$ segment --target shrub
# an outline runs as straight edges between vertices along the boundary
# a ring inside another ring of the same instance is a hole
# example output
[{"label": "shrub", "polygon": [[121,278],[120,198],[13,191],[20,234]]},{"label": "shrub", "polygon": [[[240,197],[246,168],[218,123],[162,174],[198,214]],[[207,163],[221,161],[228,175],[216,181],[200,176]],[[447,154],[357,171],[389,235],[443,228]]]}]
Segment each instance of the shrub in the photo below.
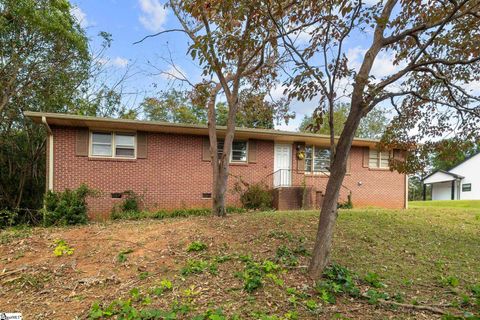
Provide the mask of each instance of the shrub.
[{"label": "shrub", "polygon": [[353,209],[353,205],[351,195],[350,193],[347,197],[347,201],[343,203],[339,203],[337,204],[337,208],[342,209]]},{"label": "shrub", "polygon": [[0,228],[10,227],[11,226],[15,225],[16,220],[18,216],[18,212],[13,210],[4,209],[0,209]]},{"label": "shrub", "polygon": [[242,189],[238,183],[234,189],[240,194],[240,200],[242,205],[245,209],[256,210],[268,210],[272,208],[272,204],[273,198],[271,193],[267,186],[262,183],[258,183],[252,184],[243,183],[246,189]]},{"label": "shrub", "polygon": [[[144,211],[122,211],[120,207],[112,209],[111,218],[115,220],[123,219],[128,220],[135,220],[151,218],[152,219],[160,219],[181,217],[198,216],[206,216],[211,215],[211,209],[205,208],[180,209],[170,210],[160,210],[152,212]],[[244,208],[226,207],[227,213],[240,213],[245,212]]]},{"label": "shrub", "polygon": [[149,213],[148,212],[138,211],[125,211],[117,210],[113,209],[111,214],[111,218],[114,220],[135,220],[144,219],[149,217]]},{"label": "shrub", "polygon": [[139,206],[140,196],[139,196],[134,192],[132,190],[128,190],[123,193],[125,197],[121,205],[121,209],[123,212],[138,211],[139,211]]},{"label": "shrub", "polygon": [[42,210],[44,224],[45,226],[58,225],[68,225],[83,224],[88,221],[86,200],[87,196],[92,196],[97,195],[95,191],[89,188],[83,183],[77,190],[70,190],[68,189],[63,192],[56,192],[48,191],[44,198],[44,207]]}]

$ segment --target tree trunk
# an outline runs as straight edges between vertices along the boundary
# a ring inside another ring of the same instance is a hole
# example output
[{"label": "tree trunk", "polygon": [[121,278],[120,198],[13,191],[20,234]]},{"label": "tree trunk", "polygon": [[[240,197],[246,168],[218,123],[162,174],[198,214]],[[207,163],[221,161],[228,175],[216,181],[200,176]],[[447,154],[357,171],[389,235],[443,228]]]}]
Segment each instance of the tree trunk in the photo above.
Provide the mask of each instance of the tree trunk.
[{"label": "tree trunk", "polygon": [[227,188],[230,154],[234,137],[236,108],[238,103],[236,99],[236,94],[234,97],[234,105],[229,104],[229,112],[227,124],[227,129],[225,134],[223,151],[221,155],[218,154],[218,142],[216,128],[216,109],[215,111],[216,96],[221,87],[220,85],[215,86],[210,93],[210,98],[208,104],[208,125],[209,133],[210,149],[213,173],[212,212],[214,215],[222,217],[226,216],[225,195]]},{"label": "tree trunk", "polygon": [[217,216],[222,217],[226,216],[225,201],[225,194],[227,190],[228,174],[228,165],[223,159],[218,162],[218,175],[215,181],[214,179],[215,187],[215,193],[214,191],[215,196],[213,200],[213,213]]},{"label": "tree trunk", "polygon": [[342,133],[338,141],[334,158],[333,163],[330,169],[330,176],[327,184],[326,191],[321,210],[317,234],[311,261],[309,267],[309,273],[312,278],[316,279],[320,277],[325,267],[328,266],[334,230],[337,217],[337,204],[344,177],[346,172],[347,160],[356,130],[362,117],[360,107],[352,108],[345,124],[345,128]]}]

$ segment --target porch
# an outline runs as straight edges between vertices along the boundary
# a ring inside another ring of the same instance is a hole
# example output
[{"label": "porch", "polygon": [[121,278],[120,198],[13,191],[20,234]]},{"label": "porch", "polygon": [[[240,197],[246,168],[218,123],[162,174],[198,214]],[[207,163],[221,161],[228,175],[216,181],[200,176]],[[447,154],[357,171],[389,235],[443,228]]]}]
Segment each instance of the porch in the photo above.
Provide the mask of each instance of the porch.
[{"label": "porch", "polygon": [[426,188],[429,184],[431,186],[432,200],[460,200],[460,192],[461,180],[465,177],[442,170],[438,170],[423,179],[423,200],[426,201]]}]

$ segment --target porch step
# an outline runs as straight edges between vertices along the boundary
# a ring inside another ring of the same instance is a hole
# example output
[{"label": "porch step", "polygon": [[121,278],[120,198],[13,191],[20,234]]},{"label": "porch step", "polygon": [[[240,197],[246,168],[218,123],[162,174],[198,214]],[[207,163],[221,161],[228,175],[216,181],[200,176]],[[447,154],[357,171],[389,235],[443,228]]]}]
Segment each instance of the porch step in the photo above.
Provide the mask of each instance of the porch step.
[{"label": "porch step", "polygon": [[290,187],[279,187],[273,190],[272,189],[273,197],[273,205],[276,210],[290,210],[311,209],[318,208],[321,204],[323,200],[323,195],[321,191],[317,192],[316,188],[309,186],[306,187],[302,186],[292,186]]}]

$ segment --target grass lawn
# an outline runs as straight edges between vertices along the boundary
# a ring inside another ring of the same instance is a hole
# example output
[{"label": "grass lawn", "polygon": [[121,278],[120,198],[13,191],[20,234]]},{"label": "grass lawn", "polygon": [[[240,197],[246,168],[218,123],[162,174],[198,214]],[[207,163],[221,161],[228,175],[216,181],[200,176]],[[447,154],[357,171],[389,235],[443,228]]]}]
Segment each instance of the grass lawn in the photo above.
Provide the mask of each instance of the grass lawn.
[{"label": "grass lawn", "polygon": [[432,207],[455,208],[461,208],[480,209],[480,200],[437,200],[435,201],[413,201],[409,202],[409,206],[413,208],[424,207]]},{"label": "grass lawn", "polygon": [[[40,228],[0,231],[0,284],[0,311],[22,312],[26,319],[40,318],[61,319],[108,317],[108,313],[138,314],[132,319],[140,319],[141,309],[144,319],[212,319],[439,319],[441,315],[429,311],[379,304],[378,299],[437,308],[456,315],[480,315],[480,207],[447,208],[418,206],[407,210],[356,209],[340,211],[331,260],[353,272],[351,281],[341,268],[331,270],[330,277],[318,285],[305,274],[318,222],[318,212],[261,212],[229,215],[226,219],[203,217],[157,220],[124,221],[65,228]],[[65,246],[58,248],[55,239],[63,239]],[[54,256],[55,247],[62,255]]]}]

